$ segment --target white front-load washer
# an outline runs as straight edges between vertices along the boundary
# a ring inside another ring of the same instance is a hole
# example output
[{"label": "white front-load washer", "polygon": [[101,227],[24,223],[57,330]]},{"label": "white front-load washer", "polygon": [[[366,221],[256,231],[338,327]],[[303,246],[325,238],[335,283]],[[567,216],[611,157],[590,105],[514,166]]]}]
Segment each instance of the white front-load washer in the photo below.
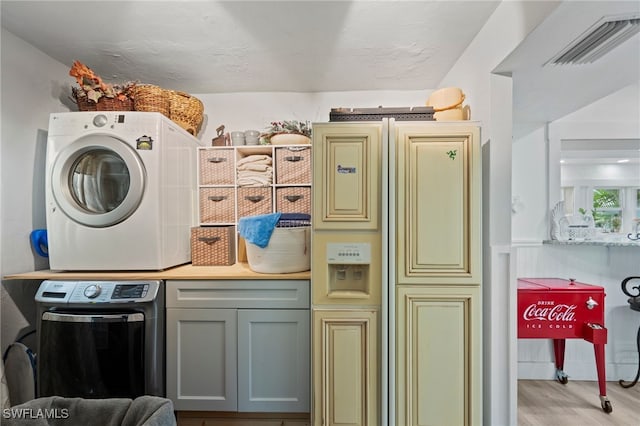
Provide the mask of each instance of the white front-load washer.
[{"label": "white front-load washer", "polygon": [[146,112],[97,112],[54,113],[50,115],[46,159],[46,212],[50,269],[56,270],[159,270],[190,262],[190,229],[196,222],[196,161],[198,140],[160,113]]}]

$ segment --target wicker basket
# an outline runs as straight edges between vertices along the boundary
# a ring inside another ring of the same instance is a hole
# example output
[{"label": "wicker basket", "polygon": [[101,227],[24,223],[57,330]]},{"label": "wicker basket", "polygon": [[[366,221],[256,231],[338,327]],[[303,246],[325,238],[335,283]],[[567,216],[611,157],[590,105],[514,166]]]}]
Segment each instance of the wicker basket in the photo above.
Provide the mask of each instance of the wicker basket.
[{"label": "wicker basket", "polygon": [[238,217],[252,216],[254,215],[267,214],[272,212],[272,191],[271,187],[240,187],[237,189],[238,203]]},{"label": "wicker basket", "polygon": [[288,147],[276,148],[276,182],[279,184],[306,184],[311,183],[311,149],[308,147],[296,147],[292,146]]},{"label": "wicker basket", "polygon": [[311,187],[298,186],[294,187],[276,187],[276,212],[293,213],[298,213],[311,214]]},{"label": "wicker basket", "polygon": [[235,193],[233,187],[205,187],[199,189],[199,201],[200,221],[205,224],[212,224],[231,223],[235,222]]},{"label": "wicker basket", "polygon": [[191,229],[191,253],[192,265],[197,266],[231,265],[235,263],[235,243],[236,239],[235,226],[225,226],[223,227],[196,227]]},{"label": "wicker basket", "polygon": [[198,99],[186,93],[172,90],[166,90],[169,98],[170,106],[170,119],[179,125],[188,132],[193,135],[197,135],[203,120],[203,114],[204,108],[202,102]]},{"label": "wicker basket", "polygon": [[159,112],[171,119],[170,112],[170,99],[167,91],[158,86],[152,85],[137,85],[132,89],[134,101],[134,107],[135,111],[152,112]]},{"label": "wicker basket", "polygon": [[96,103],[91,100],[89,100],[86,94],[75,88],[72,88],[73,101],[75,102],[78,107],[78,111],[96,111],[97,109]]},{"label": "wicker basket", "polygon": [[98,101],[96,105],[96,111],[134,111],[133,99],[127,97],[123,100],[117,98],[113,98],[101,97]]},{"label": "wicker basket", "polygon": [[234,153],[233,149],[201,149],[199,152],[199,163],[200,185],[233,185],[235,177]]}]

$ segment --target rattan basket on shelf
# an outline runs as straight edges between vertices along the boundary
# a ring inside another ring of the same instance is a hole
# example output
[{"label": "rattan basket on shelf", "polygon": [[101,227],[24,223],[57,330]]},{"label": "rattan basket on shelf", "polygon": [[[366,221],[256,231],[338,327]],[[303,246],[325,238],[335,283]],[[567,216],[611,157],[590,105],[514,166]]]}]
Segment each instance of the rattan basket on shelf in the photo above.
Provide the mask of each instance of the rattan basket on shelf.
[{"label": "rattan basket on shelf", "polygon": [[165,90],[168,94],[170,103],[170,118],[184,129],[193,135],[197,134],[202,123],[204,107],[201,101],[195,97],[183,92],[172,90]]},{"label": "rattan basket on shelf", "polygon": [[133,111],[134,109],[133,100],[128,97],[124,99],[101,97],[96,104],[96,111]]},{"label": "rattan basket on shelf", "polygon": [[103,97],[100,98],[97,103],[89,99],[86,95],[78,93],[79,94],[74,94],[74,99],[79,111],[134,111],[133,100],[128,97],[124,99]]},{"label": "rattan basket on shelf", "polygon": [[79,111],[96,111],[97,107],[96,103],[88,99],[86,95],[82,93],[74,91],[73,94],[73,99],[77,106]]},{"label": "rattan basket on shelf", "polygon": [[153,112],[159,112],[169,118],[170,118],[170,101],[169,96],[166,90],[154,85],[145,84],[143,85],[137,85],[133,88],[134,108],[135,111]]}]

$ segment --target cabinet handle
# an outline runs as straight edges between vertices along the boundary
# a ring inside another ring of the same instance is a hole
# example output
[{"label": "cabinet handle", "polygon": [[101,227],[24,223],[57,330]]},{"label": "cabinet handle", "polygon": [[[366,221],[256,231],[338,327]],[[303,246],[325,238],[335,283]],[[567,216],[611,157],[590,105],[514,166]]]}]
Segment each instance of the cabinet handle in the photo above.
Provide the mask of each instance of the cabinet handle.
[{"label": "cabinet handle", "polygon": [[303,198],[303,196],[301,195],[288,195],[283,197],[288,201],[293,202],[298,201],[298,200]]},{"label": "cabinet handle", "polygon": [[291,162],[297,162],[303,160],[304,157],[300,156],[289,156],[285,157],[285,160]]},{"label": "cabinet handle", "polygon": [[207,159],[208,162],[216,163],[220,163],[226,161],[227,161],[227,159],[223,157],[212,157]]},{"label": "cabinet handle", "polygon": [[253,196],[245,196],[244,198],[247,200],[255,203],[260,201],[264,199],[264,196],[261,196],[255,195]]},{"label": "cabinet handle", "polygon": [[219,241],[222,238],[218,237],[199,237],[198,240],[207,244],[212,244]]},{"label": "cabinet handle", "polygon": [[208,200],[212,201],[217,202],[227,199],[227,196],[210,196],[209,195]]}]

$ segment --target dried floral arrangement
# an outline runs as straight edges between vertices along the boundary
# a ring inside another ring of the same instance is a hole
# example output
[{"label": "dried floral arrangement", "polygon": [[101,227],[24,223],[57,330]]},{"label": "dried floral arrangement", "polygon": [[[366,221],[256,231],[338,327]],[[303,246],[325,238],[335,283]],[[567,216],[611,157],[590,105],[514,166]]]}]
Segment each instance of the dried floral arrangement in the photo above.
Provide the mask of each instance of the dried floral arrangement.
[{"label": "dried floral arrangement", "polygon": [[130,97],[132,88],[136,85],[132,81],[124,84],[115,84],[105,83],[102,78],[87,66],[76,60],[70,70],[69,75],[75,78],[80,88],[72,87],[72,94],[76,100],[81,96],[85,96],[90,100],[97,103],[101,97],[112,98],[116,98],[123,101]]},{"label": "dried floral arrangement", "polygon": [[311,123],[308,121],[303,122],[295,120],[285,121],[274,121],[270,123],[271,125],[261,135],[261,143],[266,144],[270,143],[271,136],[272,137],[279,134],[298,134],[306,136],[310,138],[312,133]]}]

